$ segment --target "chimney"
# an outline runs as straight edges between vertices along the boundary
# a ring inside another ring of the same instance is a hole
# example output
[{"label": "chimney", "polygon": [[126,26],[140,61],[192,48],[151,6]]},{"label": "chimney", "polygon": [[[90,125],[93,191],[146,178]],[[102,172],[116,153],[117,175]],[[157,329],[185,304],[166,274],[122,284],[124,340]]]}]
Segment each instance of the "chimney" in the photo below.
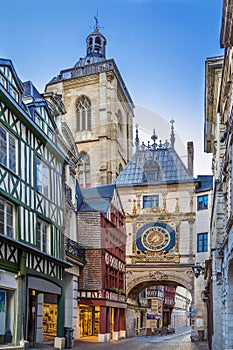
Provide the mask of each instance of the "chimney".
[{"label": "chimney", "polygon": [[187,146],[188,158],[188,168],[189,172],[193,175],[193,166],[194,154],[194,150],[193,143],[194,142],[191,141],[187,142]]}]

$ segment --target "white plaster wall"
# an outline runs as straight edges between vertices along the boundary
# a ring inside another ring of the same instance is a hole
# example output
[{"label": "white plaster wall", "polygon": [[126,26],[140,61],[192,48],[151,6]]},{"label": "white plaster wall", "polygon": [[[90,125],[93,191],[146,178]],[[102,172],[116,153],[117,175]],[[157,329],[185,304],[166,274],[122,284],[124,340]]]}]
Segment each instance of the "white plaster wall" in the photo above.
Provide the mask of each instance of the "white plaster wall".
[{"label": "white plaster wall", "polygon": [[65,319],[64,326],[67,327],[72,327],[74,330],[74,338],[78,338],[78,329],[79,325],[77,324],[78,314],[78,299],[77,301],[78,293],[78,277],[74,275],[68,274],[65,277]]}]

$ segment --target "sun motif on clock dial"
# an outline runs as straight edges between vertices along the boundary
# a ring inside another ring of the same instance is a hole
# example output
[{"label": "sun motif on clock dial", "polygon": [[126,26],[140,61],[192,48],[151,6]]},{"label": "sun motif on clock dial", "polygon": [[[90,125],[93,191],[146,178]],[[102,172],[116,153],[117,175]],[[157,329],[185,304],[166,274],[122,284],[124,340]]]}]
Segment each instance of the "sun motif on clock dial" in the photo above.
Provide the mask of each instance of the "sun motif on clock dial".
[{"label": "sun motif on clock dial", "polygon": [[150,231],[146,238],[147,243],[151,246],[154,247],[158,246],[159,245],[163,244],[164,240],[165,239],[163,234],[161,232],[153,231],[151,233]]}]

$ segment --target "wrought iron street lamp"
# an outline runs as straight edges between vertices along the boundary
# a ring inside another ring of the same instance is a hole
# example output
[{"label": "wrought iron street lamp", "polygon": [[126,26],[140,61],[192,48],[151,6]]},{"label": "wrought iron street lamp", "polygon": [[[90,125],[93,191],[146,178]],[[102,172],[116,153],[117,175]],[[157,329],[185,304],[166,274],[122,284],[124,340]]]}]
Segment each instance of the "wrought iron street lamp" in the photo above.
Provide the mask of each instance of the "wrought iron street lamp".
[{"label": "wrought iron street lamp", "polygon": [[201,274],[203,277],[204,273],[204,267],[205,266],[201,265],[201,263],[197,262],[196,265],[192,266],[192,269],[196,278],[198,278]]}]

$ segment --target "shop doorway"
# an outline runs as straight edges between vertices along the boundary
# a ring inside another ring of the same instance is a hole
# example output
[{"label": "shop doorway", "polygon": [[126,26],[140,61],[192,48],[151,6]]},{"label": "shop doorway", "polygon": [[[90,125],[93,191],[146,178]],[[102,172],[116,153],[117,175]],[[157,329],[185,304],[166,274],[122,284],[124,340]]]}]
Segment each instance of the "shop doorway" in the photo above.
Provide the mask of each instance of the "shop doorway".
[{"label": "shop doorway", "polygon": [[45,293],[44,295],[43,314],[43,326],[44,338],[45,340],[56,337],[57,329],[57,311],[58,313],[57,306],[57,295]]},{"label": "shop doorway", "polygon": [[98,336],[100,329],[100,308],[99,306],[93,307],[94,306],[89,306],[82,304],[84,305],[80,305],[80,337],[93,336]]},{"label": "shop doorway", "polygon": [[[36,343],[42,343],[49,340],[53,340],[57,333],[57,295],[48,293],[42,293],[35,290],[29,289],[28,306],[28,317],[27,338],[29,342],[29,347],[36,347]],[[42,309],[42,313],[37,311]],[[43,324],[43,328],[39,325]]]}]

